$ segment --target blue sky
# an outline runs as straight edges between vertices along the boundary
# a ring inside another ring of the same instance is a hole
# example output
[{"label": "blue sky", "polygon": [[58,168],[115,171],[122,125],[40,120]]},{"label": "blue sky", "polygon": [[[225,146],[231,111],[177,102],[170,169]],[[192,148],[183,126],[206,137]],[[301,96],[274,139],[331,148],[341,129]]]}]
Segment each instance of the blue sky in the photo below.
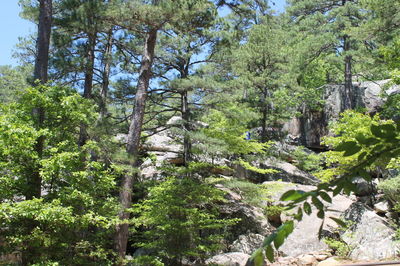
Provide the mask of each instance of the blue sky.
[{"label": "blue sky", "polygon": [[[18,64],[17,60],[13,59],[12,56],[13,50],[18,42],[18,37],[24,37],[31,33],[35,32],[36,25],[24,19],[20,18],[19,14],[21,10],[18,4],[18,0],[2,0],[0,10],[0,30],[2,38],[0,40],[0,65],[12,65],[14,66]],[[274,10],[280,11],[284,10],[285,0],[270,0],[276,4],[274,5],[270,4]]]},{"label": "blue sky", "polygon": [[12,58],[12,51],[18,42],[18,37],[25,37],[30,33],[35,32],[36,25],[30,22],[19,17],[19,14],[21,10],[18,4],[18,0],[2,0],[0,10],[0,30],[2,38],[0,40],[0,65],[17,65],[18,62]]}]

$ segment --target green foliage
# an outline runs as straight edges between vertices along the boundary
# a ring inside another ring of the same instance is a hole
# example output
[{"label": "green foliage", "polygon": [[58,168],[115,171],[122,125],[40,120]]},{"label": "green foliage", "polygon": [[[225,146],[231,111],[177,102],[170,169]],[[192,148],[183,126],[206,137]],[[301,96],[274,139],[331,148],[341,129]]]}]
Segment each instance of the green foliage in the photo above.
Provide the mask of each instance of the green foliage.
[{"label": "green foliage", "polygon": [[295,165],[300,169],[309,172],[314,172],[321,171],[322,169],[323,158],[321,155],[311,152],[309,152],[305,151],[303,147],[296,147],[296,148],[291,154],[291,155],[295,161],[294,160],[294,165]]},{"label": "green foliage", "polygon": [[239,164],[245,168],[246,169],[256,173],[263,174],[270,174],[277,173],[280,171],[273,169],[262,169],[254,166],[249,163],[242,160],[239,160]]},{"label": "green foliage", "polygon": [[134,266],[146,266],[150,265],[155,266],[164,266],[165,264],[161,262],[159,258],[153,256],[149,256],[145,255],[143,256],[139,256],[133,259],[134,260],[129,260],[128,264],[129,263],[132,264]]},{"label": "green foliage", "polygon": [[[116,184],[115,180],[119,174],[113,167],[107,168],[103,163],[90,161],[90,152],[96,150],[97,144],[93,141],[82,147],[77,146],[79,125],[89,123],[95,119],[91,104],[72,90],[58,86],[37,86],[26,90],[20,95],[18,102],[3,106],[0,118],[0,163],[1,167],[0,218],[0,230],[5,242],[0,248],[2,254],[18,251],[30,264],[49,262],[67,265],[79,265],[83,264],[102,265],[110,264],[114,256],[109,239],[115,225],[118,208],[113,192]],[[32,189],[31,184],[26,181],[34,168],[40,168],[42,199],[22,200],[27,190]],[[41,125],[32,113],[32,109],[41,107],[47,116]],[[41,155],[37,154],[36,143],[39,136],[44,136],[44,147]]]},{"label": "green foliage", "polygon": [[[323,139],[323,144],[327,145],[335,149],[327,152],[323,153],[327,166],[339,165],[337,167],[329,168],[314,174],[323,181],[330,181],[336,176],[345,173],[345,168],[356,164],[360,159],[364,159],[370,154],[378,149],[384,147],[377,145],[382,141],[379,139],[395,136],[395,123],[391,120],[379,120],[379,116],[371,117],[367,115],[353,111],[347,111],[341,114],[341,118],[336,122],[330,125],[330,130],[336,136],[328,136]],[[380,157],[371,167],[387,163],[387,158]]]},{"label": "green foliage", "polygon": [[341,258],[348,258],[352,250],[350,246],[348,244],[341,240],[337,240],[332,238],[325,238],[324,241],[329,247],[329,248],[333,250],[334,254]]},{"label": "green foliage", "polygon": [[257,249],[252,255],[250,259],[252,260],[254,264],[258,266],[264,263],[263,257],[265,251],[265,255],[270,262],[274,262],[274,248],[277,250],[283,244],[285,239],[293,232],[294,226],[294,221],[288,221],[283,224],[273,233],[266,238],[263,243],[261,248]]},{"label": "green foliage", "polygon": [[[382,190],[386,198],[392,202],[396,211],[400,211],[400,203],[399,205],[400,199],[400,175],[396,175],[398,176],[392,177],[381,182],[380,182],[378,187]],[[400,169],[399,165],[395,168],[396,170]],[[400,160],[399,158],[396,158],[398,162]]]},{"label": "green foliage", "polygon": [[137,226],[141,226],[145,228],[143,237],[146,241],[142,242],[139,246],[155,251],[157,255],[162,257],[165,262],[172,261],[179,262],[184,258],[203,258],[211,252],[216,251],[220,248],[221,242],[223,236],[222,232],[230,225],[234,224],[236,220],[218,219],[218,213],[217,202],[224,201],[224,194],[221,190],[217,189],[212,186],[193,179],[184,178],[180,179],[171,177],[155,186],[150,188],[148,196],[142,202],[135,205],[132,210],[137,217],[133,219],[133,223]]},{"label": "green foliage", "polygon": [[[325,217],[325,206],[324,202],[331,202],[331,197],[327,192],[332,192],[334,196],[343,192],[349,195],[357,189],[352,181],[356,177],[361,177],[368,181],[371,179],[367,171],[370,168],[377,165],[388,167],[398,167],[398,159],[400,155],[400,149],[399,126],[392,121],[388,120],[379,121],[377,117],[373,119],[367,116],[349,111],[344,113],[343,118],[349,122],[347,125],[340,120],[335,126],[337,137],[331,137],[327,140],[333,144],[336,149],[334,156],[339,165],[335,172],[335,178],[330,179],[328,183],[322,183],[318,185],[317,189],[307,192],[296,190],[287,191],[281,196],[281,200],[290,202],[285,206],[287,210],[297,208],[297,212],[293,217],[297,220],[302,220],[303,212],[309,215],[312,211],[311,206],[307,201],[311,199],[311,203],[318,209],[317,216],[323,220]],[[269,260],[273,259],[273,252],[271,243],[277,239],[279,247],[280,240],[286,238],[286,232],[279,235],[275,233],[269,236],[265,241],[262,247],[253,254],[253,260],[258,259],[263,256],[262,250],[266,249],[266,255]],[[387,194],[395,193],[398,187],[396,179],[393,183],[384,183],[383,188],[388,188]],[[343,249],[342,245],[334,241],[330,243],[341,249],[345,253],[347,249]],[[332,219],[341,226],[343,222],[337,219]],[[320,237],[321,235],[323,226],[322,222],[319,232]],[[360,128],[354,128],[354,125],[360,125]],[[360,121],[365,121],[365,124],[360,124]],[[341,142],[336,141],[341,138]],[[303,206],[299,205],[303,202]]]},{"label": "green foliage", "polygon": [[[217,148],[215,155],[224,156],[236,154],[263,153],[264,151],[269,145],[268,143],[260,143],[253,140],[249,141],[245,139],[244,134],[248,130],[247,126],[251,119],[253,114],[252,111],[241,106],[227,105],[229,106],[224,106],[224,111],[214,109],[209,111],[204,120],[209,126],[202,130],[203,134],[206,136],[208,141],[213,141],[221,143],[221,145],[216,146],[211,151]],[[204,151],[207,153],[208,149]],[[199,148],[203,148],[200,145]]]},{"label": "green foliage", "polygon": [[400,68],[400,38],[396,38],[389,46],[384,46],[380,47],[380,52],[384,58],[385,62],[387,63],[387,67],[392,70],[399,70]]},{"label": "green foliage", "polygon": [[13,68],[9,66],[0,66],[0,103],[7,103],[12,101],[16,99],[18,93],[22,89],[28,87],[28,85],[26,81],[28,76],[28,71],[27,67],[23,68],[24,67]]},{"label": "green foliage", "polygon": [[223,184],[223,186],[228,188],[239,194],[243,197],[243,201],[251,205],[256,206],[262,206],[264,201],[269,201],[271,193],[265,186],[259,184],[255,184],[245,180],[235,179],[230,179],[228,180],[224,179],[217,182]]},{"label": "green foliage", "polygon": [[339,226],[335,231],[335,233],[340,236],[336,238],[331,237],[327,237],[322,240],[329,246],[329,247],[334,253],[337,256],[341,258],[348,258],[351,253],[353,250],[353,246],[346,243],[343,239],[344,236],[348,236],[351,237],[352,232],[346,232],[347,229],[351,227],[354,223],[354,222],[348,220],[344,221],[340,220],[341,219],[331,217],[331,219],[335,221]]},{"label": "green foliage", "polygon": [[[298,103],[295,94],[295,90],[296,86],[293,86],[293,80],[287,77],[288,48],[287,43],[287,32],[280,18],[269,17],[265,22],[254,26],[250,29],[245,43],[233,51],[233,62],[232,66],[234,73],[238,78],[232,81],[233,86],[238,87],[244,95],[242,101],[247,103],[256,111],[258,116],[255,124],[262,127],[274,127],[290,118],[294,113]],[[261,136],[263,141],[266,141],[265,136]]]}]

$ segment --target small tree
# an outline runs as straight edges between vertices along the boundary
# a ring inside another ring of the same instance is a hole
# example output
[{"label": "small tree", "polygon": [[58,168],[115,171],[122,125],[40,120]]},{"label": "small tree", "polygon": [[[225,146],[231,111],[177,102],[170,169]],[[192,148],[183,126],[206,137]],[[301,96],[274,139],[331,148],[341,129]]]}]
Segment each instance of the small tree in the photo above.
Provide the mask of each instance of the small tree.
[{"label": "small tree", "polygon": [[[24,264],[44,263],[48,265],[59,263],[63,265],[104,265],[111,262],[113,256],[111,240],[113,226],[116,222],[117,206],[116,199],[112,194],[116,184],[117,172],[101,163],[81,159],[90,157],[88,150],[96,149],[97,144],[92,142],[83,147],[78,146],[79,127],[82,123],[88,124],[96,119],[91,103],[72,90],[66,88],[41,85],[28,89],[19,97],[19,101],[6,106],[1,106],[0,118],[0,233],[2,240],[0,254],[8,254],[16,251],[21,253]],[[40,169],[40,183],[38,183],[41,197],[23,200],[26,193],[37,185],[28,181],[33,169]],[[32,112],[33,106],[41,108],[46,114],[46,119],[42,122],[41,127],[37,128],[37,118]],[[36,150],[37,138],[45,136],[40,156]]]},{"label": "small tree", "polygon": [[204,259],[210,252],[217,251],[221,246],[224,229],[228,226],[233,224],[236,220],[218,218],[218,209],[214,203],[224,200],[222,191],[210,185],[197,180],[186,178],[179,179],[172,177],[150,189],[147,199],[134,206],[134,212],[139,216],[134,219],[136,226],[142,226],[146,229],[142,236],[147,240],[139,245],[154,251],[157,255],[161,256],[168,265],[182,265],[182,259]]}]

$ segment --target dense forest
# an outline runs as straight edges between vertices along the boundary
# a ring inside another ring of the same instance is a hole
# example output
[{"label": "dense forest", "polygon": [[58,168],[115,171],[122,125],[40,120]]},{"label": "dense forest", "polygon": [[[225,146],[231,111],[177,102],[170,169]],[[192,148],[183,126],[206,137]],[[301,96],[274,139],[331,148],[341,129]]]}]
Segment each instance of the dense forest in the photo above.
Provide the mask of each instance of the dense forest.
[{"label": "dense forest", "polygon": [[[37,33],[20,39],[14,55],[19,61],[18,67],[0,66],[0,265],[265,265],[291,255],[283,247],[297,242],[293,238],[299,225],[310,216],[320,224],[314,233],[331,256],[356,260],[356,245],[350,245],[343,232],[360,228],[366,212],[383,221],[390,235],[384,241],[400,238],[400,88],[400,1],[393,0],[287,0],[286,11],[276,12],[272,0],[20,0],[21,16],[37,25]],[[336,197],[342,197],[363,209],[358,220],[350,221],[346,215],[330,216],[328,207]],[[235,262],[220,262],[212,257],[239,253],[243,255]],[[246,252],[232,248],[244,238],[252,244]],[[359,260],[396,259],[396,251],[386,256],[364,257]],[[317,261],[295,264],[286,261],[276,265],[316,265]],[[332,220],[337,228],[328,234],[324,226]],[[368,94],[377,83],[379,88],[373,97]]]}]

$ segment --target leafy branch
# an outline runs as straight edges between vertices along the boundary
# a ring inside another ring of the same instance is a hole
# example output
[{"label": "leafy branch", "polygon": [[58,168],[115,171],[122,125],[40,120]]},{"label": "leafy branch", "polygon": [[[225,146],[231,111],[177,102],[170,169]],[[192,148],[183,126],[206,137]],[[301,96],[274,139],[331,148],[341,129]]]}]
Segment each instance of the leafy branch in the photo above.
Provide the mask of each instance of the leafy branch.
[{"label": "leafy branch", "polygon": [[[347,157],[358,154],[355,164],[345,167],[345,173],[328,183],[320,183],[315,190],[307,192],[300,190],[291,190],[284,193],[279,200],[288,202],[285,207],[286,211],[297,207],[297,212],[293,215],[293,219],[286,222],[264,240],[263,245],[254,252],[250,259],[250,265],[260,266],[264,265],[264,256],[273,263],[274,259],[274,250],[278,250],[288,236],[293,232],[295,220],[301,221],[304,213],[308,215],[312,213],[312,204],[317,210],[317,217],[325,219],[325,207],[324,202],[332,203],[332,198],[328,193],[332,193],[333,197],[343,192],[348,195],[352,192],[356,192],[356,187],[353,181],[355,177],[361,177],[367,181],[372,180],[366,169],[379,159],[382,159],[388,162],[393,158],[400,156],[400,141],[399,134],[400,124],[385,124],[375,125],[373,124],[369,127],[373,137],[365,138],[362,134],[358,134],[354,141],[347,141],[340,144],[335,148],[336,151],[343,152],[343,156]],[[345,226],[344,222],[337,218],[329,217],[340,226]],[[324,223],[322,223],[319,230],[319,237],[321,238]]]}]

